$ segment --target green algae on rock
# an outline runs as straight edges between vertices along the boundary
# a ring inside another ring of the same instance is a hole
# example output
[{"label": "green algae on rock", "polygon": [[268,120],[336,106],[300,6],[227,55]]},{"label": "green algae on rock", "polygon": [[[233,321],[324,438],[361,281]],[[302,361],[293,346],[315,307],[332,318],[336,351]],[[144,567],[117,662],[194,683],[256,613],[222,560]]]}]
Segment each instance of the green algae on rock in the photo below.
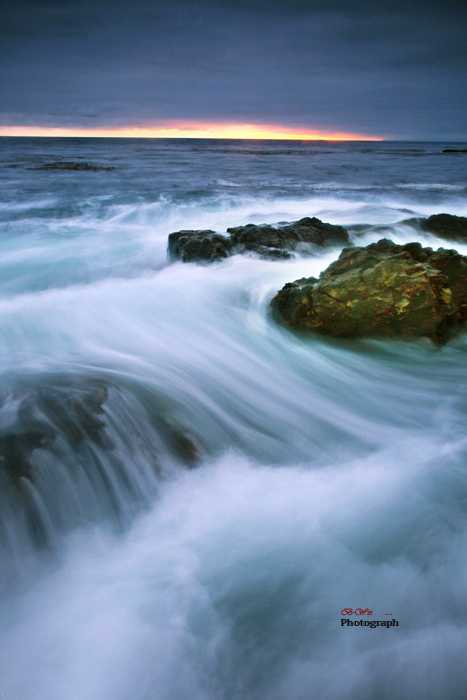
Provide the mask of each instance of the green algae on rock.
[{"label": "green algae on rock", "polygon": [[447,342],[453,329],[467,319],[467,258],[452,250],[424,248],[418,243],[411,243],[401,246],[385,239],[364,248],[345,248],[339,258],[322,273],[319,280],[315,278],[303,278],[287,285],[271,300],[271,307],[277,320],[289,328],[299,331],[313,331],[331,336],[347,338],[358,337],[412,336],[428,337],[439,343]]}]

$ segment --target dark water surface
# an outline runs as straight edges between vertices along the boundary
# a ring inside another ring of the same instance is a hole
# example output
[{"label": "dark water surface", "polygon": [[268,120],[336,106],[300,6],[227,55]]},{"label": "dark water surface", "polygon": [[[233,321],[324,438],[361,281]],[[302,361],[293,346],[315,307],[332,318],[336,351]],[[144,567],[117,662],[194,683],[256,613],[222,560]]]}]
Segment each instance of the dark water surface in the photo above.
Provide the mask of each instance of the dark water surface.
[{"label": "dark water surface", "polygon": [[[269,300],[285,282],[318,273],[340,254],[338,250],[278,262],[240,255],[207,267],[167,262],[167,234],[185,228],[209,228],[223,233],[230,225],[296,220],[307,215],[347,227],[355,243],[367,244],[383,237],[440,246],[444,243],[415,229],[406,219],[443,212],[467,216],[467,154],[441,152],[463,144],[278,142],[250,141],[2,138],[0,152],[0,697],[12,700],[367,700],[464,700],[467,683],[467,342],[462,335],[440,350],[427,341],[335,343],[318,338],[300,339],[275,326],[267,314]],[[399,627],[341,627],[342,608],[370,608],[373,620],[398,619]]]}]

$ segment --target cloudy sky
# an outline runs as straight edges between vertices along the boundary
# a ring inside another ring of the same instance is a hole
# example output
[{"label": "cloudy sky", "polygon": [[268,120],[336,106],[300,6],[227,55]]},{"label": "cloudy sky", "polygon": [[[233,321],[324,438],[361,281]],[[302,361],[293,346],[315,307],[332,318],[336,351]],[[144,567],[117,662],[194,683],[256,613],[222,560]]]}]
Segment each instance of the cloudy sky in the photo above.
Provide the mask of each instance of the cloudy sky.
[{"label": "cloudy sky", "polygon": [[454,0],[442,2],[342,0],[119,0],[4,0],[0,21],[1,85],[0,126],[41,126],[95,129],[186,123],[245,123],[361,134],[393,138],[453,140],[467,139],[467,3]]}]

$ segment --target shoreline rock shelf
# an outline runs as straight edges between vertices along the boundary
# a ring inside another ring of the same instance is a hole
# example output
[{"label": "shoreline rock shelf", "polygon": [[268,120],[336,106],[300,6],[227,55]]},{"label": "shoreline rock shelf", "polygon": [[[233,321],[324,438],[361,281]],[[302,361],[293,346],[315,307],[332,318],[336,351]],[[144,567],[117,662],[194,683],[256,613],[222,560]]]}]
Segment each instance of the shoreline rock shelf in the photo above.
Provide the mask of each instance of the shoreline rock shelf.
[{"label": "shoreline rock shelf", "polygon": [[186,230],[170,233],[168,240],[168,254],[171,259],[186,262],[212,262],[224,259],[234,254],[252,252],[264,257],[280,259],[290,258],[292,252],[310,253],[320,248],[350,244],[350,239],[347,230],[340,226],[324,223],[315,217],[306,217],[296,222],[280,224],[276,227],[264,224],[260,225],[251,224],[227,229],[229,236],[221,235],[210,230]]},{"label": "shoreline rock shelf", "polygon": [[[298,221],[291,223],[284,222],[274,226],[266,224],[249,224],[242,226],[228,228],[226,234],[220,234],[211,230],[183,230],[169,234],[168,241],[168,256],[175,261],[205,263],[220,261],[235,254],[254,253],[264,258],[275,259],[290,259],[293,253],[309,255],[327,247],[353,245],[348,232],[344,227],[325,223],[315,217],[306,217]],[[426,218],[414,218],[401,222],[413,226],[416,231],[431,234],[439,238],[453,242],[467,243],[467,218],[444,213],[439,213]]]},{"label": "shoreline rock shelf", "polygon": [[303,278],[285,285],[271,301],[273,316],[283,325],[297,331],[312,331],[341,338],[403,336],[416,336],[427,337],[439,343],[446,342],[454,329],[467,319],[467,258],[452,250],[425,248],[418,243],[398,245],[387,239],[383,239],[366,247],[345,248],[338,259],[321,274],[320,278]]}]

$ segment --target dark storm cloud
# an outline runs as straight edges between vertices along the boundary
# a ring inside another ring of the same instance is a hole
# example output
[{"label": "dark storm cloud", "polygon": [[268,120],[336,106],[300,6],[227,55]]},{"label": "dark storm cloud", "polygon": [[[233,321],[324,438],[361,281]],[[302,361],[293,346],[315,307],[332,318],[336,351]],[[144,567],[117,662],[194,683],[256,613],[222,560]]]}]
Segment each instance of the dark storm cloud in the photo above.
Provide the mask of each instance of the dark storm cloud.
[{"label": "dark storm cloud", "polygon": [[200,4],[187,0],[161,3],[144,0],[107,2],[17,1],[7,6],[0,16],[2,123],[71,126],[114,126],[167,119],[232,120],[311,126],[400,137],[431,138],[461,138],[467,136],[465,123],[467,51],[465,37],[467,13],[463,3],[451,0],[447,3],[386,1],[380,3],[314,0],[269,0],[206,0]]}]

